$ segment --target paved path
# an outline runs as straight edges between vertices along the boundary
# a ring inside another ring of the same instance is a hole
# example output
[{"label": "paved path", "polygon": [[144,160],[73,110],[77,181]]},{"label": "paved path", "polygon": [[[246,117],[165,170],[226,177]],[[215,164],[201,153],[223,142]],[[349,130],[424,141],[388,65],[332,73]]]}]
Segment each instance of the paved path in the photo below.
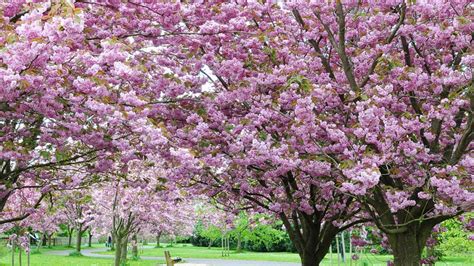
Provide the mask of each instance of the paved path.
[{"label": "paved path", "polygon": [[[295,263],[281,262],[259,261],[234,260],[222,259],[211,259],[189,258],[183,258],[184,262],[183,266],[187,263],[198,264],[204,264],[207,266],[299,266],[302,264]],[[100,252],[107,251],[107,248],[96,248],[92,249],[82,249],[81,253],[85,256],[91,257],[102,258],[113,258],[113,255],[102,254],[98,254],[95,252]],[[72,251],[68,250],[57,250],[48,252],[48,254],[54,255],[67,256]],[[164,261],[164,257],[144,256],[140,256],[141,259],[146,260],[159,260]],[[143,247],[146,248],[153,248],[151,247]],[[180,262],[176,265],[179,266]]]}]

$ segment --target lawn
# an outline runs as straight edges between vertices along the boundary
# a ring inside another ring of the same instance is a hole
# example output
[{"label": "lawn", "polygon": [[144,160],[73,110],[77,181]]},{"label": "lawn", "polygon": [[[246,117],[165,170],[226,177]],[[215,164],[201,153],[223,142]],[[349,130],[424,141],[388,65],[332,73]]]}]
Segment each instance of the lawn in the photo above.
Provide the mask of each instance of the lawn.
[{"label": "lawn", "polygon": [[[189,245],[178,244],[171,247],[153,248],[152,245],[140,250],[140,256],[150,256],[163,257],[164,250],[169,250],[173,257],[194,258],[224,259],[239,260],[271,261],[286,262],[299,262],[299,257],[297,254],[285,252],[251,252],[235,253],[235,251],[230,251],[230,257],[222,257],[220,248],[215,248],[209,249],[205,247],[196,247]],[[103,258],[79,257],[73,257],[47,254],[49,251],[58,250],[68,250],[72,251],[75,249],[63,247],[55,247],[51,249],[43,248],[40,254],[31,254],[31,266],[109,266],[113,264],[113,259]],[[351,266],[360,266],[364,265],[371,266],[386,266],[386,261],[392,258],[388,255],[377,255],[367,254],[362,256],[358,263],[353,262]],[[436,265],[447,266],[474,266],[474,259],[466,255],[467,256],[445,257],[443,261],[435,263]],[[162,260],[141,260],[137,261],[129,261],[129,266],[153,266],[164,263]],[[323,266],[338,265],[336,256],[334,253],[331,260],[329,254],[321,265]],[[0,266],[7,266],[11,265],[11,254],[7,254],[6,256],[0,257]],[[107,251],[105,252],[96,252],[102,254],[113,254],[113,252]],[[23,265],[26,265],[26,256],[23,256]],[[103,245],[94,245],[93,248],[103,247]],[[15,265],[19,265],[17,255]],[[349,262],[347,262],[343,265],[350,266]]]},{"label": "lawn", "polygon": [[[83,257],[74,257],[46,254],[50,251],[57,250],[68,250],[73,251],[73,248],[61,247],[54,247],[52,248],[42,248],[41,253],[37,254],[32,254],[30,258],[31,266],[109,266],[113,265],[113,259],[103,258],[96,258],[81,256]],[[156,266],[165,262],[161,260],[148,260],[130,261],[129,259],[129,266]],[[0,257],[0,266],[11,266],[11,252],[5,256]],[[21,265],[26,265],[27,256],[23,253],[22,260],[23,264]],[[15,265],[19,265],[18,254],[15,258]],[[102,247],[104,245],[94,245],[93,248]]]},{"label": "lawn", "polygon": [[[300,259],[298,255],[294,253],[284,252],[253,252],[245,251],[241,253],[237,253],[234,251],[230,251],[230,257],[222,257],[222,251],[218,248],[196,247],[189,244],[176,244],[171,247],[151,248],[145,248],[140,250],[140,256],[151,256],[162,257],[165,250],[169,250],[173,257],[192,258],[226,259],[235,260],[271,261],[286,262],[300,262]],[[386,266],[387,260],[393,260],[393,257],[389,255],[383,255],[363,254],[357,265],[363,265],[363,262],[367,262],[367,265],[380,266]],[[446,265],[461,266],[474,265],[474,259],[466,255],[467,256],[448,257],[444,257],[443,261],[437,262],[436,265]],[[336,254],[333,254],[331,259],[330,254],[325,258],[322,265],[337,265],[337,259]],[[100,254],[113,254],[113,252],[108,251],[106,252],[97,252]],[[345,265],[349,265],[348,261]],[[356,265],[355,261],[352,265]]]},{"label": "lawn", "polygon": [[[222,253],[221,249],[217,248],[196,247],[189,244],[176,244],[172,247],[150,248],[144,248],[139,251],[140,256],[150,256],[163,257],[165,249],[166,250],[170,251],[171,257],[193,258],[224,259],[239,260],[270,261],[291,262],[300,262],[298,254],[286,252],[250,252],[246,251],[241,253],[237,253],[234,251],[230,251],[230,257],[222,257]],[[105,252],[96,252],[99,254],[114,254],[110,250]]]},{"label": "lawn", "polygon": [[[94,258],[88,257],[71,257],[54,255],[42,254],[32,254],[31,257],[31,266],[109,266],[113,265],[113,259]],[[155,266],[160,263],[165,263],[160,261],[149,261],[142,260],[138,261],[129,261],[129,266]],[[10,259],[9,255],[8,258],[4,257],[0,259],[0,266],[7,266],[11,265]],[[22,265],[26,265],[26,258],[24,258]],[[19,265],[17,260],[15,265]]]}]

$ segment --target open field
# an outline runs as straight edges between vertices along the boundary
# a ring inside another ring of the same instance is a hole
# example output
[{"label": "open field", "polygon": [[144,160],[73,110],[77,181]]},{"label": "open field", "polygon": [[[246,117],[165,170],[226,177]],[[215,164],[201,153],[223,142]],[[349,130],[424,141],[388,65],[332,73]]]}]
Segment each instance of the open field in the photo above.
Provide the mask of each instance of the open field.
[{"label": "open field", "polygon": [[[196,247],[189,244],[176,244],[172,246],[168,246],[164,244],[159,248],[154,248],[153,243],[139,250],[140,256],[149,257],[157,257],[153,260],[128,261],[130,266],[155,266],[164,263],[162,258],[164,250],[169,250],[173,257],[208,259],[231,260],[261,261],[284,262],[299,262],[298,254],[285,252],[253,252],[245,251],[241,253],[230,251],[230,257],[222,257],[220,248],[216,248]],[[40,253],[32,254],[30,258],[31,266],[109,266],[113,264],[112,251],[100,251],[103,245],[97,244],[92,247],[92,249],[97,249],[97,254],[110,255],[110,258],[99,258],[83,256],[75,257],[53,254],[58,251],[65,251],[61,254],[67,254],[75,249],[64,247],[42,248]],[[391,259],[391,255],[378,255],[366,254],[361,256],[361,259],[351,264],[347,261],[345,264],[341,263],[341,265],[351,265],[355,266],[360,265],[385,266],[387,260]],[[441,261],[436,263],[436,265],[451,266],[465,266],[474,265],[474,259],[467,255],[462,256],[447,256]],[[332,259],[329,254],[322,264],[323,266],[338,265],[336,256],[332,253]],[[11,253],[0,257],[0,266],[11,266]],[[27,257],[23,254],[22,259],[23,265],[26,265],[26,261]],[[15,261],[15,265],[19,265],[18,254],[16,254]],[[84,247],[83,249],[91,250],[91,248]]]},{"label": "open field", "polygon": [[[40,253],[35,253],[31,254],[30,259],[31,266],[101,266],[108,266],[113,265],[113,258],[98,258],[82,256],[78,257],[74,256],[65,256],[49,254],[51,252],[64,250],[67,251],[74,251],[74,248],[62,247],[54,247],[50,248],[42,248]],[[160,263],[164,263],[163,260],[146,261],[144,260],[137,261],[133,261],[129,260],[129,266],[155,266]],[[0,257],[0,266],[8,266],[12,265],[11,260],[11,252],[5,256]],[[22,265],[26,266],[27,257],[23,252],[22,260],[23,264]],[[16,254],[15,259],[15,265],[19,265],[19,261],[18,254]],[[91,248],[96,248],[103,247],[103,245],[95,245]],[[83,247],[83,249],[92,249],[87,247]]]},{"label": "open field", "polygon": [[[222,250],[214,247],[210,249],[203,247],[198,247],[187,244],[177,244],[172,246],[168,246],[163,243],[161,248],[145,248],[140,251],[140,256],[151,256],[162,257],[164,250],[168,250],[173,257],[191,258],[241,260],[264,261],[291,262],[300,262],[298,254],[286,252],[255,252],[245,251],[241,253],[237,253],[231,249],[229,257],[222,257]],[[448,256],[443,259],[443,261],[437,263],[437,265],[474,265],[474,259],[467,255],[465,256]],[[385,266],[387,260],[394,259],[389,255],[381,255],[366,254],[362,255],[358,265],[362,265],[363,262],[367,262],[370,265],[381,265]],[[337,259],[336,254],[332,254],[332,260],[329,254],[325,259],[322,265],[337,265]],[[113,254],[113,252],[107,251],[105,252],[97,252],[100,254]],[[352,265],[357,265],[354,261]],[[349,265],[348,261],[345,265]],[[153,246],[151,243],[149,246]]]}]

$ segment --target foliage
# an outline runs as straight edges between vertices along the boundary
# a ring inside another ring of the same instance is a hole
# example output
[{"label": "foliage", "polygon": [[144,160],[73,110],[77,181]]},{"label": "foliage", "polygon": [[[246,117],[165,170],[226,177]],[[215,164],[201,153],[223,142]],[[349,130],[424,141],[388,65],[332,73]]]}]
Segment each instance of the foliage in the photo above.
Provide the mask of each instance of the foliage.
[{"label": "foliage", "polygon": [[467,232],[465,226],[465,221],[474,218],[474,214],[471,213],[466,215],[462,219],[451,219],[446,221],[441,224],[441,232],[438,238],[439,242],[438,247],[443,253],[447,255],[464,254],[474,254],[474,241],[469,239],[471,232]]},{"label": "foliage", "polygon": [[[249,251],[272,252],[284,251],[291,252],[295,251],[294,247],[289,238],[288,235],[279,222],[272,224],[261,223],[247,227],[242,225],[249,223],[246,216],[240,216],[237,220],[237,225],[234,229],[230,231],[230,247],[234,250],[237,246],[237,230],[241,230],[245,227],[244,233],[242,235],[242,244],[244,249]],[[195,232],[191,239],[191,243],[196,246],[209,246],[209,241],[212,241],[212,247],[221,247],[221,242],[222,232],[215,226],[211,226],[203,230],[202,224],[198,223],[196,226]]]}]

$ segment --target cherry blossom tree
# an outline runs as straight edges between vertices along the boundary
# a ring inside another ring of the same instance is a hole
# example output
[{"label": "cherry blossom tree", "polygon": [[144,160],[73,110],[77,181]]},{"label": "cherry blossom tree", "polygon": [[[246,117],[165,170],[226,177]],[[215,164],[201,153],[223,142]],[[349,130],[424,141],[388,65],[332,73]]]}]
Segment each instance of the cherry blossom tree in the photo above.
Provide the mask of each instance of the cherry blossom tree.
[{"label": "cherry blossom tree", "polygon": [[153,210],[154,215],[147,222],[142,228],[141,234],[155,236],[156,240],[156,246],[160,247],[160,240],[162,236],[188,236],[192,235],[196,221],[195,202],[184,197],[178,193],[165,197],[163,197],[163,193],[158,192],[150,195],[151,199],[151,207]]},{"label": "cherry blossom tree", "polygon": [[208,202],[202,202],[196,205],[196,213],[198,221],[198,225],[199,235],[203,236],[209,240],[208,248],[210,249],[215,241],[223,236],[226,232],[232,229],[235,216],[232,212],[225,211],[216,207],[215,204],[211,204]]},{"label": "cherry blossom tree", "polygon": [[105,226],[104,231],[111,232],[113,236],[115,245],[115,265],[117,266],[126,261],[127,247],[128,237],[138,232],[142,216],[146,215],[144,206],[140,205],[140,200],[143,200],[143,196],[139,188],[133,188],[125,187],[125,184],[118,181],[116,182],[104,187],[106,189],[95,190],[93,194],[97,212],[95,220],[99,221],[99,224]]},{"label": "cherry blossom tree", "polygon": [[[126,261],[127,249],[127,243],[131,237],[136,244],[137,238],[136,236],[142,229],[149,228],[149,224],[154,224],[164,215],[163,210],[170,210],[166,203],[170,202],[178,205],[181,200],[179,199],[180,193],[175,184],[160,176],[166,173],[165,169],[161,168],[159,161],[134,159],[130,161],[125,165],[120,164],[116,164],[118,172],[111,172],[107,175],[118,175],[107,183],[103,183],[96,189],[92,189],[92,197],[94,201],[95,209],[94,219],[96,227],[95,230],[101,230],[107,233],[111,231],[115,244],[115,264],[117,266]],[[175,222],[174,225],[180,225]]]},{"label": "cherry blossom tree", "polygon": [[[466,2],[452,3],[447,1],[434,4],[409,4],[402,2],[398,4],[366,9],[357,4],[344,6],[341,2],[326,10],[317,11],[309,18],[328,35],[329,45],[335,50],[345,79],[349,87],[349,100],[342,100],[342,106],[356,111],[343,119],[327,123],[337,131],[326,130],[330,136],[340,136],[322,147],[328,154],[332,145],[341,145],[342,153],[331,157],[338,162],[338,168],[344,178],[341,188],[343,192],[352,194],[361,202],[375,223],[387,236],[395,257],[395,265],[419,265],[422,252],[435,225],[460,213],[471,210],[474,196],[468,189],[473,170],[471,166],[473,158],[472,145],[473,136],[472,115],[474,104],[474,95],[472,91],[472,7]],[[385,20],[380,26],[393,21],[392,27],[377,30],[377,26],[359,20],[360,8],[368,15],[378,9],[385,10],[383,14],[374,14],[372,18]],[[357,30],[362,24],[371,29],[373,40],[369,43],[367,34]],[[297,20],[304,29],[304,20],[295,5],[293,10]],[[333,71],[338,67],[330,65]],[[428,34],[434,38],[425,38]]]},{"label": "cherry blossom tree", "polygon": [[49,179],[47,173],[37,172],[33,170],[62,165],[85,163],[96,157],[95,151],[105,148],[104,132],[84,122],[94,114],[81,106],[81,100],[87,101],[88,97],[74,96],[75,87],[66,85],[70,74],[83,72],[75,60],[78,41],[85,39],[82,34],[83,22],[78,21],[79,14],[75,14],[72,7],[63,9],[58,6],[51,7],[44,3],[31,4],[32,8],[23,10],[22,1],[2,4],[3,17],[1,25],[2,29],[2,45],[1,62],[2,90],[0,94],[2,118],[0,123],[2,135],[1,158],[1,189],[0,210],[3,210],[8,198],[14,190],[22,188],[22,179],[28,178]]},{"label": "cherry blossom tree", "polygon": [[462,212],[472,210],[473,194],[469,190],[473,173],[473,113],[474,101],[472,89],[472,6],[469,1],[424,3],[353,1],[332,3],[297,1],[277,5],[269,1],[265,3],[216,4],[195,32],[221,33],[195,37],[200,46],[199,56],[207,67],[201,69],[208,76],[211,89],[203,90],[199,101],[182,107],[180,125],[174,121],[167,128],[182,147],[173,150],[171,155],[182,162],[177,175],[223,202],[275,213],[283,222],[301,257],[303,265],[317,265],[325,255],[335,235],[356,223],[371,220],[387,235],[397,265],[418,265],[427,239],[435,225]]},{"label": "cherry blossom tree", "polygon": [[[429,235],[436,224],[473,208],[474,197],[472,193],[474,121],[472,29],[473,25],[472,4],[468,0],[427,2],[383,1],[223,1],[164,3],[152,1],[8,1],[1,4],[0,101],[0,211],[4,210],[18,190],[36,188],[37,202],[57,186],[49,184],[55,177],[67,183],[65,176],[55,173],[65,167],[79,167],[94,175],[77,176],[81,183],[90,184],[99,176],[110,179],[111,191],[123,189],[146,195],[155,191],[138,188],[152,181],[128,181],[129,169],[113,175],[99,175],[129,161],[148,159],[155,154],[167,161],[168,175],[164,179],[190,188],[190,194],[205,193],[230,209],[247,209],[272,214],[281,219],[305,266],[319,264],[337,233],[359,223],[370,221],[386,234],[397,265],[418,265]],[[142,213],[127,205],[132,199],[125,195],[122,199],[108,199],[127,213]],[[127,215],[110,210],[120,224],[130,224]],[[32,211],[0,221],[4,223],[25,219]]]},{"label": "cherry blossom tree", "polygon": [[63,222],[67,225],[69,237],[69,241],[68,244],[71,245],[71,240],[72,232],[76,231],[76,252],[79,253],[81,252],[82,237],[85,232],[90,229],[91,224],[94,222],[94,211],[90,191],[83,189],[85,190],[80,190],[66,191],[58,193],[56,203],[59,207],[58,213],[60,213],[63,218]]},{"label": "cherry blossom tree", "polygon": [[4,223],[0,223],[0,231],[6,231],[14,226],[19,224],[21,220],[25,219],[32,214],[35,213],[35,209],[41,206],[41,200],[38,200],[38,198],[42,199],[44,196],[39,196],[39,193],[34,189],[20,189],[22,190],[17,190],[9,196],[9,200],[5,207],[2,213],[2,220],[7,221]]},{"label": "cherry blossom tree", "polygon": [[19,225],[26,228],[31,227],[34,232],[39,232],[38,237],[36,240],[36,244],[38,249],[44,244],[47,243],[48,247],[51,247],[52,237],[54,233],[58,232],[59,228],[59,225],[62,221],[58,212],[56,208],[54,208],[48,204],[44,203],[38,208],[33,211],[35,212],[19,223]]},{"label": "cherry blossom tree", "polygon": [[[0,4],[1,21],[0,85],[0,212],[4,209],[10,196],[17,190],[34,186],[46,193],[54,188],[49,183],[56,175],[49,172],[64,167],[80,166],[87,168],[90,173],[104,171],[112,165],[111,159],[114,153],[120,151],[130,152],[121,159],[126,160],[134,156],[132,145],[145,151],[147,145],[139,145],[145,141],[155,149],[159,143],[160,131],[152,128],[146,118],[147,108],[131,108],[140,102],[132,88],[143,88],[144,92],[152,90],[154,96],[161,94],[160,88],[147,83],[155,80],[153,70],[147,68],[141,57],[143,53],[133,54],[151,43],[125,40],[125,35],[132,37],[135,29],[129,25],[140,20],[132,14],[124,15],[124,19],[111,25],[111,17],[121,15],[121,11],[94,1],[87,4],[76,1],[7,1]],[[25,218],[21,216],[0,221],[4,223]],[[36,182],[27,185],[31,179]],[[115,42],[116,37],[122,41]],[[37,199],[42,199],[41,193]]]}]

